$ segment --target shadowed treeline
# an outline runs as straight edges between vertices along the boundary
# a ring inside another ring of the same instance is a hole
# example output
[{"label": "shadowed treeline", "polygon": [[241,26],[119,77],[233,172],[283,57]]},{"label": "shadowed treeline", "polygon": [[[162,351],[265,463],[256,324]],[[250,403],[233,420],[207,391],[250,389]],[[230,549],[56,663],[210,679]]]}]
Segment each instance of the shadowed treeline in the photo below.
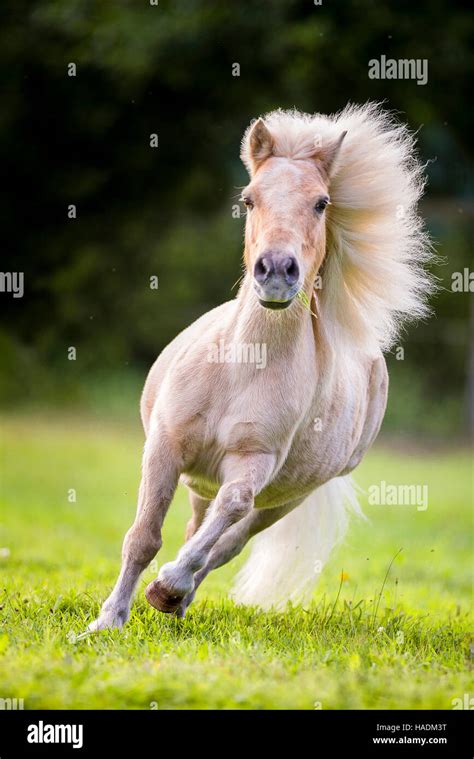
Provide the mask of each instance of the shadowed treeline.
[{"label": "shadowed treeline", "polygon": [[[469,379],[468,291],[452,292],[452,274],[472,265],[472,196],[471,133],[467,73],[473,62],[467,42],[473,23],[468,11],[442,0],[375,2],[360,0],[315,3],[283,0],[222,3],[218,0],[159,0],[158,6],[132,1],[45,0],[10,2],[1,10],[0,57],[2,84],[0,151],[9,194],[2,205],[3,272],[24,272],[24,297],[0,292],[5,314],[0,339],[4,369],[0,383],[0,398],[7,406],[17,402],[90,404],[92,398],[118,395],[117,405],[133,398],[149,364],[172,337],[198,315],[236,293],[232,288],[240,274],[243,221],[234,207],[247,175],[238,157],[240,137],[251,118],[277,107],[332,113],[351,101],[382,100],[419,134],[419,147],[429,180],[423,211],[441,259],[434,267],[441,289],[433,303],[436,317],[404,334],[403,354],[389,358],[392,383],[386,430],[459,436],[467,431]],[[427,60],[428,80],[424,86],[411,79],[369,79],[369,60],[386,58]],[[76,348],[76,361],[68,361],[69,347]],[[158,289],[149,286],[152,277],[158,277]]]}]

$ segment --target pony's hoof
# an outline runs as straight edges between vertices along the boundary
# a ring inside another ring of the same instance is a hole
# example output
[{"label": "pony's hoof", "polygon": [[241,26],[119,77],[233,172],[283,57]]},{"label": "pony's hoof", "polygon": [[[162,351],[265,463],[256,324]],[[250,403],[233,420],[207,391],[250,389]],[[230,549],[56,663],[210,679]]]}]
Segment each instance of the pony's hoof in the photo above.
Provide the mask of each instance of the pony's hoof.
[{"label": "pony's hoof", "polygon": [[184,597],[182,596],[172,595],[159,580],[154,580],[145,588],[145,595],[148,603],[158,610],[165,613],[174,613],[180,607]]},{"label": "pony's hoof", "polygon": [[93,633],[104,630],[121,629],[127,620],[128,618],[128,610],[119,610],[109,609],[101,612],[98,618],[89,624],[85,632],[78,636],[77,640],[84,638]]}]

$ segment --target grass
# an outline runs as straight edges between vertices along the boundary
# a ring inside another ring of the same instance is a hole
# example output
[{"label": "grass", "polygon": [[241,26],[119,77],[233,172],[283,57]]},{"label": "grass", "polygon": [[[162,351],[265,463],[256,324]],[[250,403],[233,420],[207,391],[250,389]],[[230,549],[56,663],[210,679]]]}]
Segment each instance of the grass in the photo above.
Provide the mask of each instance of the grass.
[{"label": "grass", "polygon": [[[139,426],[79,418],[5,416],[2,426],[2,484],[0,530],[1,563],[0,698],[23,698],[25,708],[126,708],[149,709],[189,708],[328,709],[373,708],[452,708],[452,701],[472,689],[469,625],[472,500],[469,453],[461,451],[425,454],[378,447],[371,452],[358,470],[357,480],[364,489],[377,482],[428,484],[429,502],[426,512],[411,506],[371,506],[361,499],[370,522],[353,523],[347,540],[327,565],[311,606],[289,609],[284,613],[267,613],[234,605],[224,597],[243,556],[209,576],[184,621],[160,614],[145,603],[142,586],[157,572],[156,565],[144,575],[129,624],[124,629],[75,640],[96,615],[117,574],[122,536],[133,517],[142,439]],[[186,493],[179,489],[166,521],[160,563],[173,558],[181,543],[188,512]]]}]

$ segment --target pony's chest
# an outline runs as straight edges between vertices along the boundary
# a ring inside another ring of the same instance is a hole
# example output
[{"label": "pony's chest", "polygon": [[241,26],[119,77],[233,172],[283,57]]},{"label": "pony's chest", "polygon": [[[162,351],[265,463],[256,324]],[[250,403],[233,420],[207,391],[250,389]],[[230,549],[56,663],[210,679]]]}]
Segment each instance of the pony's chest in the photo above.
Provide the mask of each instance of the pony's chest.
[{"label": "pony's chest", "polygon": [[229,398],[213,416],[211,424],[216,445],[230,453],[272,452],[279,456],[282,451],[287,451],[295,432],[306,414],[311,403],[312,388],[308,386],[279,387],[269,382],[262,381]]}]

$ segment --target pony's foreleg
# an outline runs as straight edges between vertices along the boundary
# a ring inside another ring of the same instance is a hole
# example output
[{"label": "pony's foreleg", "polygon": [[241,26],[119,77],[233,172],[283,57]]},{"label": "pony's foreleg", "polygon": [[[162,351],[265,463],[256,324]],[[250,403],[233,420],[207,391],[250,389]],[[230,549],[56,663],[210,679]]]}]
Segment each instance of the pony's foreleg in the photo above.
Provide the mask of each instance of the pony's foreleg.
[{"label": "pony's foreleg", "polygon": [[140,485],[136,518],[125,537],[122,552],[122,565],[120,573],[111,594],[103,604],[99,617],[89,625],[88,630],[93,631],[114,627],[121,627],[128,618],[133,593],[140,576],[162,545],[161,532],[162,524],[176,487],[179,475],[179,463],[164,435],[159,432],[152,432],[146,441],[142,466],[142,479]]},{"label": "pony's foreleg", "polygon": [[227,563],[240,553],[251,538],[255,535],[273,524],[295,508],[302,501],[300,499],[289,504],[276,508],[254,509],[243,519],[223,534],[211,551],[205,566],[197,572],[194,578],[195,583],[192,591],[182,601],[176,613],[177,616],[184,617],[187,609],[193,601],[198,588],[210,572]]},{"label": "pony's foreleg", "polygon": [[206,565],[210,552],[221,537],[231,526],[243,519],[251,512],[255,497],[268,482],[275,464],[275,456],[271,454],[228,455],[223,463],[224,481],[200,528],[179,551],[176,561],[163,565],[156,580],[150,583],[145,591],[147,599],[151,605],[163,612],[176,612],[182,601],[194,588],[194,575]]}]

